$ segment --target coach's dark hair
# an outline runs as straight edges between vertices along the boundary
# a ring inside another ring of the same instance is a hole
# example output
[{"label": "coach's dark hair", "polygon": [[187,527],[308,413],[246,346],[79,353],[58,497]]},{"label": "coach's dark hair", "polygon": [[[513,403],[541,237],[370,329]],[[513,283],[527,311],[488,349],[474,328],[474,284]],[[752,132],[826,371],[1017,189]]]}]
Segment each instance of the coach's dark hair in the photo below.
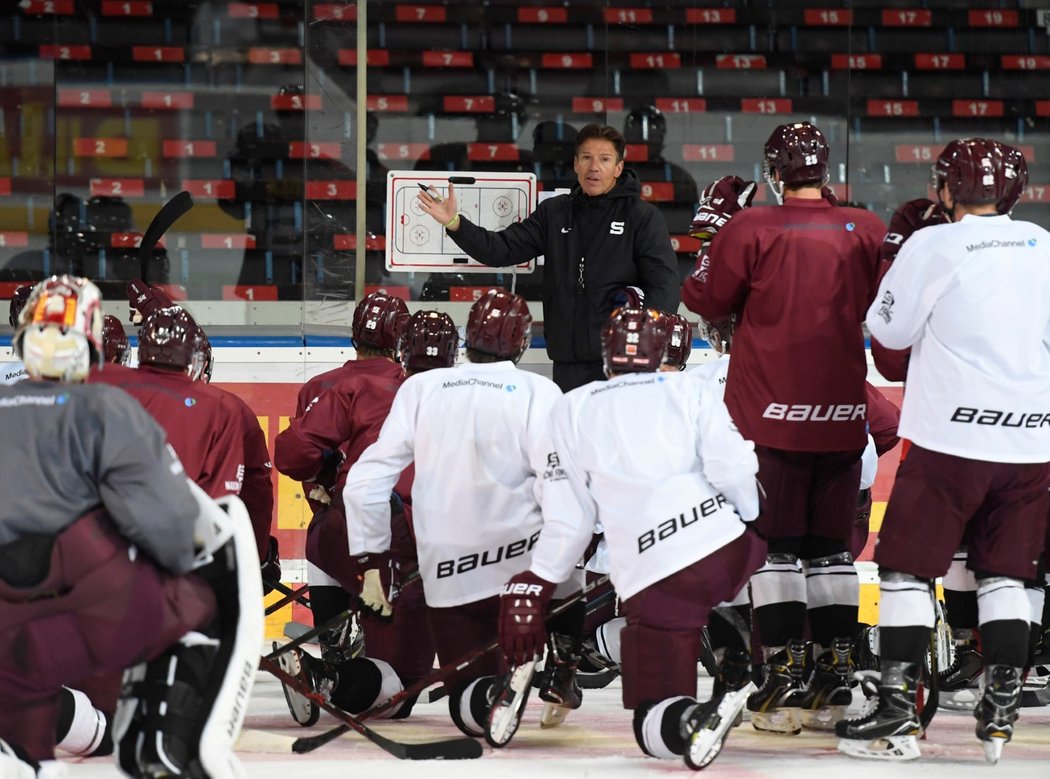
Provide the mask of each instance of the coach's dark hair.
[{"label": "coach's dark hair", "polygon": [[614,145],[617,155],[617,161],[623,160],[625,152],[625,136],[618,130],[611,126],[592,123],[583,127],[579,132],[576,138],[575,151],[578,155],[580,148],[584,142],[594,139],[606,140]]}]

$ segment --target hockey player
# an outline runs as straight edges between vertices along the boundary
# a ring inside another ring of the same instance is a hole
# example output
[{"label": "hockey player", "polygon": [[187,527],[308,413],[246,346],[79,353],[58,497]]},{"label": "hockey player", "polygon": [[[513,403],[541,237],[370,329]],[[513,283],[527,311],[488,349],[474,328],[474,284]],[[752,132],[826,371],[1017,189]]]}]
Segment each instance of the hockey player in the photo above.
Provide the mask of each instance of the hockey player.
[{"label": "hockey player", "polygon": [[[691,281],[703,286],[695,297],[683,293],[687,304],[710,322],[737,314],[733,354],[727,377],[725,401],[743,436],[754,441],[768,500],[756,527],[769,542],[769,559],[751,581],[751,595],[765,663],[764,685],[747,701],[755,728],[766,731],[795,734],[800,731],[806,622],[822,663],[835,670],[826,689],[808,697],[835,716],[849,701],[838,693],[850,680],[849,651],[857,626],[859,583],[848,548],[854,525],[865,434],[866,405],[864,385],[867,368],[861,324],[876,285],[879,248],[886,228],[878,217],[859,208],[837,207],[821,193],[827,183],[829,147],[820,129],[807,122],[777,126],[764,147],[766,180],[780,206],[741,208],[742,202],[728,195],[725,200],[736,213],[713,235],[708,268],[701,261]],[[729,188],[743,199],[749,187],[742,182]]]},{"label": "hockey player", "polygon": [[[408,314],[407,306],[401,298],[374,291],[366,296],[355,307],[351,324],[351,341],[355,349],[355,357],[337,368],[325,372],[308,380],[298,393],[294,419],[301,419],[324,392],[339,382],[357,377],[369,377],[369,381],[385,382],[384,386],[400,385],[405,376],[397,360],[397,345]],[[274,444],[278,470],[302,481],[313,516],[322,515],[331,504],[337,473],[345,479],[345,473],[375,436],[354,437],[362,443],[348,465],[341,467],[348,455],[344,438],[335,446],[321,450],[322,463],[315,463],[312,448],[305,461],[295,455],[303,449],[291,442],[299,436],[294,431],[280,434]],[[319,625],[350,607],[349,596],[336,579],[308,557],[307,578],[309,584],[314,625]],[[321,645],[338,655],[351,637],[352,625],[343,625],[320,636]],[[370,418],[377,432],[389,408],[389,399],[382,392],[372,408],[375,415]]]},{"label": "hockey player", "polygon": [[[113,384],[135,397],[166,431],[170,442],[185,467],[187,475],[213,499],[228,494],[239,495],[248,507],[260,505],[264,508],[251,514],[260,562],[266,560],[272,509],[272,485],[269,478],[246,481],[248,471],[244,441],[249,433],[263,434],[253,414],[250,421],[255,429],[250,428],[237,400],[231,394],[192,379],[201,362],[198,326],[183,308],[172,306],[155,310],[145,318],[139,333],[138,366],[136,370],[116,368],[93,372],[89,381]],[[257,445],[265,452],[265,439]]]},{"label": "hockey player", "polygon": [[[355,593],[360,588],[347,553],[346,518],[341,494],[348,470],[377,438],[404,375],[390,375],[394,348],[408,318],[401,300],[374,293],[359,305],[353,326],[359,357],[339,379],[333,372],[325,382],[335,379],[327,390],[312,386],[310,403],[276,439],[275,460],[278,470],[305,483],[318,481],[317,474],[335,461],[332,452],[347,452],[324,494],[333,496],[332,504],[312,518],[305,552],[311,567],[311,599],[315,624],[322,624],[340,612],[331,610],[334,603],[349,604],[348,590]],[[356,656],[360,650],[345,625],[321,635],[322,661],[295,650],[280,656],[283,668],[294,675],[301,674],[304,664],[314,689],[329,690],[329,700],[350,713],[359,713],[421,678],[433,667],[434,650],[428,634],[418,628],[426,623],[426,609],[421,585],[417,580],[402,587],[392,618],[382,618],[365,611],[360,621],[367,641],[366,656]],[[417,563],[410,519],[411,466],[401,474],[392,498],[392,560],[403,571],[415,570]],[[436,363],[423,354],[404,355],[410,374],[433,367],[450,367],[455,358],[457,339],[444,320],[438,320],[449,334],[449,348],[440,352],[445,361]],[[285,692],[293,717],[302,725],[314,724],[320,712],[316,703],[286,687]],[[317,586],[314,570],[342,586],[337,593],[329,593],[331,586]],[[384,715],[404,717],[412,711],[410,702]],[[380,350],[391,358],[369,358],[370,350]],[[424,342],[412,340],[414,347]],[[424,315],[417,322],[428,322]]]},{"label": "hockey player", "polygon": [[[765,543],[745,525],[758,515],[757,462],[752,445],[739,436],[716,392],[685,374],[657,372],[665,356],[669,333],[666,318],[653,310],[623,309],[612,317],[602,333],[608,383],[590,383],[567,394],[550,417],[554,449],[548,456],[543,485],[544,524],[529,569],[509,579],[500,602],[500,640],[509,663],[523,664],[542,650],[545,634],[544,613],[557,581],[565,578],[588,543],[597,521],[604,527],[612,576],[627,622],[621,637],[624,708],[634,709],[634,733],[645,754],[665,758],[684,755],[688,765],[700,769],[714,758],[744,702],[750,674],[746,665],[726,667],[720,692],[705,704],[696,702],[696,660],[700,654],[701,630],[714,606],[736,594],[765,557]],[[643,443],[624,426],[608,425],[607,420],[630,418],[649,434]]]},{"label": "hockey player", "polygon": [[[9,310],[9,320],[12,328],[17,331],[19,324],[19,316],[33,288],[33,285],[24,285],[15,289],[11,298]],[[23,364],[19,361],[14,361],[4,365],[1,384],[11,385],[25,378],[26,374]]]},{"label": "hockey player", "polygon": [[1021,692],[1021,672],[1027,658],[1029,607],[1022,582],[1036,576],[1036,554],[1043,546],[1050,479],[1050,434],[1043,408],[1050,391],[1050,299],[1043,293],[1050,285],[1050,234],[1035,224],[1012,220],[1008,214],[1024,189],[1028,172],[1020,152],[993,140],[974,138],[951,141],[935,164],[937,196],[951,223],[922,229],[908,240],[882,282],[866,321],[873,336],[892,349],[912,348],[899,434],[913,442],[896,478],[874,556],[880,567],[881,679],[865,684],[877,703],[865,717],[838,724],[839,749],[851,755],[897,759],[918,757],[915,688],[934,617],[932,598],[933,579],[944,574],[965,534],[968,540],[967,563],[978,582],[978,614],[982,636],[985,688],[974,714],[988,760],[995,762],[1012,734]]},{"label": "hockey player", "polygon": [[[492,289],[472,306],[466,329],[467,363],[455,368],[436,368],[408,378],[399,390],[380,435],[350,470],[344,491],[350,554],[365,557],[357,563],[363,577],[362,600],[370,607],[388,615],[395,606],[389,602],[390,492],[403,469],[414,459],[413,520],[430,624],[439,660],[444,664],[488,643],[497,636],[498,595],[504,582],[527,566],[542,523],[538,502],[539,476],[548,466],[547,414],[561,393],[552,381],[515,366],[529,344],[532,317],[522,297]],[[490,703],[503,700],[508,683],[494,689],[503,664],[490,652],[446,678],[451,718],[464,733],[506,744],[515,726],[489,733]],[[444,315],[417,313],[410,322],[401,348],[406,359],[437,361],[455,329]],[[427,323],[446,322],[436,333]]]},{"label": "hockey player", "polygon": [[7,779],[41,779],[66,775],[53,756],[62,684],[77,685],[89,675],[129,669],[115,727],[119,767],[131,778],[195,775],[207,779],[231,779],[244,775],[232,750],[246,711],[263,624],[258,577],[238,573],[254,569],[244,510],[234,497],[222,509],[189,484],[157,424],[126,394],[109,387],[82,385],[93,365],[102,365],[102,316],[98,289],[86,279],[63,276],[40,282],[30,297],[14,341],[30,377],[14,387],[0,387],[0,426],[25,445],[0,451],[0,472],[20,489],[7,491],[0,513],[0,701],[0,775]]}]

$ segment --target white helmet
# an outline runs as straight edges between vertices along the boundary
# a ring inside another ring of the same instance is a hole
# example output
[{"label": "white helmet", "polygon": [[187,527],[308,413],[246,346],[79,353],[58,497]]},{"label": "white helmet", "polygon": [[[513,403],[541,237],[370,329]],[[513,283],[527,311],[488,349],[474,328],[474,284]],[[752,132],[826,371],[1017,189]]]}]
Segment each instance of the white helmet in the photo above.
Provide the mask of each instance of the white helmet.
[{"label": "white helmet", "polygon": [[63,275],[54,276],[39,283],[32,292],[19,318],[19,328],[14,341],[16,351],[23,361],[29,377],[35,379],[45,378],[66,382],[79,382],[85,380],[92,364],[100,364],[103,353],[103,317],[100,292],[92,282],[84,278]]}]

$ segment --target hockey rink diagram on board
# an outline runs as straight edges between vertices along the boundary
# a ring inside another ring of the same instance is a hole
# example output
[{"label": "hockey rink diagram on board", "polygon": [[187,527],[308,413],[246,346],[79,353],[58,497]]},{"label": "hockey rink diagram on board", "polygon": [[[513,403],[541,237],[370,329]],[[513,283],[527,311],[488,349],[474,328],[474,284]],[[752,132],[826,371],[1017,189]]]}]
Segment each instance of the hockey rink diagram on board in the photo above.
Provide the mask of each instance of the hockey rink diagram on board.
[{"label": "hockey rink diagram on board", "polygon": [[[443,198],[448,196],[449,182],[454,183],[459,213],[475,224],[490,230],[500,230],[527,217],[535,209],[537,201],[536,175],[529,173],[468,173],[396,170],[387,172],[387,205],[388,223],[385,264],[387,271],[409,272],[416,271],[466,273],[492,273],[494,269],[470,258],[441,226],[420,208],[417,196],[422,184]],[[514,266],[518,272],[531,273],[535,267],[535,259]]]}]

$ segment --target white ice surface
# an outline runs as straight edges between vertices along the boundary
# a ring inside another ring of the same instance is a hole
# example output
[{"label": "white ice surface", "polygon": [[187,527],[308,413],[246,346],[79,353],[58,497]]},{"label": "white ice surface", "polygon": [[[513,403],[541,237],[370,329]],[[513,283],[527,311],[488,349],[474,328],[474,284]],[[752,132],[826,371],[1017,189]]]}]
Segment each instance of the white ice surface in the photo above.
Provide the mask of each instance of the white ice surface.
[{"label": "white ice surface", "polygon": [[[438,779],[643,779],[647,777],[688,776],[692,773],[681,761],[662,761],[642,756],[631,734],[631,713],[621,709],[619,681],[605,689],[585,691],[585,704],[556,729],[540,730],[538,723],[541,703],[533,695],[522,725],[510,746],[498,751],[486,747],[483,758],[471,761],[399,761],[356,734],[346,735],[305,756],[290,753],[291,740],[302,735],[319,733],[339,724],[324,713],[316,726],[307,730],[296,725],[288,714],[279,683],[260,672],[238,750],[250,779],[384,779],[391,777]],[[1050,776],[1050,707],[1024,710],[1013,741],[1006,746],[1002,760],[995,767],[984,762],[982,745],[975,739],[972,715],[940,711],[920,747],[924,756],[915,762],[894,764],[852,759],[836,753],[834,735],[807,731],[796,737],[759,734],[746,721],[732,732],[720,757],[702,773],[707,777],[745,777],[749,779],[864,779],[879,777],[920,777],[924,779],[974,779],[978,776],[1015,779]],[[396,740],[423,741],[457,737],[444,700],[418,705],[410,719],[377,724],[376,730]],[[117,779],[122,776],[109,757],[71,763],[71,779]],[[710,678],[699,677],[700,695],[707,697]]]}]

